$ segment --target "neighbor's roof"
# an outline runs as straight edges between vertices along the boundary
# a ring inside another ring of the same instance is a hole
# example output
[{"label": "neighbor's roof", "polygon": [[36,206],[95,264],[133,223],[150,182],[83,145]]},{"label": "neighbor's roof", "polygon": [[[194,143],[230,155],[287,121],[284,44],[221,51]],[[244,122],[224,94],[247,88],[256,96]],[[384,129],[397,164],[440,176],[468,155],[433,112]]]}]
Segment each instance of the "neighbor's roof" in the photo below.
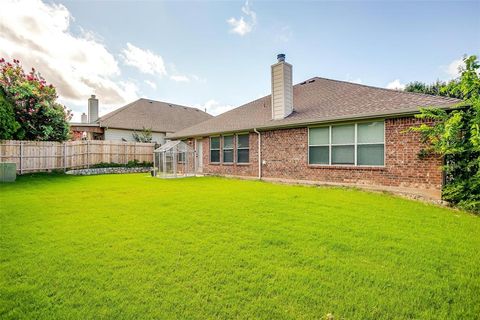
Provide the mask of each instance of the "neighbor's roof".
[{"label": "neighbor's roof", "polygon": [[171,134],[168,138],[183,138],[195,136],[201,136],[226,132],[238,132],[244,130],[275,128],[318,123],[406,114],[418,113],[419,107],[432,106],[447,108],[461,102],[457,99],[385,89],[341,81],[316,77],[293,86],[293,95],[294,112],[283,120],[272,120],[271,101],[271,96],[269,95],[246,104],[206,121]]},{"label": "neighbor's roof", "polygon": [[144,128],[150,129],[155,132],[174,132],[179,130],[200,123],[213,117],[211,115],[198,109],[189,107],[183,106],[157,101],[142,98],[124,106],[99,118],[96,122],[99,122],[101,127],[105,127],[132,130],[141,130]]}]

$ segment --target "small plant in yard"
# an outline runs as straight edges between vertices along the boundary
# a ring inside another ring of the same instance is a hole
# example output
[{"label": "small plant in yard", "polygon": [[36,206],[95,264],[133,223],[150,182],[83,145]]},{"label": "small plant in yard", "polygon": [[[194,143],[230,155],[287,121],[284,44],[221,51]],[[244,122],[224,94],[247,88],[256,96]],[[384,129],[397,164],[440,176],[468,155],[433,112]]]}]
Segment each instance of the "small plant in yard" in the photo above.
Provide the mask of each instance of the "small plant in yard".
[{"label": "small plant in yard", "polygon": [[152,130],[147,128],[143,127],[142,131],[138,133],[139,132],[134,131],[134,132],[132,135],[135,141],[138,142],[152,142]]},{"label": "small plant in yard", "polygon": [[446,175],[446,183],[442,192],[443,198],[451,203],[464,209],[479,213],[480,209],[480,82],[479,71],[480,65],[476,56],[464,57],[465,67],[461,68],[461,77],[437,88],[432,92],[439,92],[443,95],[454,97],[462,97],[464,101],[455,110],[446,110],[435,108],[423,108],[417,118],[433,121],[433,124],[424,124],[410,129],[421,133],[426,146],[421,155],[432,154],[437,154],[445,159],[444,171]]}]

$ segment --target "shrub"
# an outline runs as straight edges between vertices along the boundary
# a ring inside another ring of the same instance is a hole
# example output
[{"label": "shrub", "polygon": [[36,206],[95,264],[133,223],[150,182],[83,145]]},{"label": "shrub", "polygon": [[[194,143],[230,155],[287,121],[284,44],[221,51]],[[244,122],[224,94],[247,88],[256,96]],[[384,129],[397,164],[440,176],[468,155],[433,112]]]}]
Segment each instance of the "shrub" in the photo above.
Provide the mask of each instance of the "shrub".
[{"label": "shrub", "polygon": [[143,142],[145,143],[152,142],[152,130],[147,128],[143,127],[142,131],[139,133],[138,134],[135,130],[134,133],[132,135],[135,141],[138,142]]},{"label": "shrub", "polygon": [[462,96],[464,101],[456,106],[453,110],[444,110],[436,108],[423,108],[417,118],[435,121],[433,125],[424,124],[410,129],[420,133],[427,147],[423,152],[435,153],[444,157],[445,163],[443,168],[446,175],[446,183],[442,191],[443,198],[455,205],[464,209],[479,213],[480,209],[480,82],[479,71],[480,65],[476,56],[464,57],[465,67],[461,69],[461,76],[440,89],[446,96]]},{"label": "shrub", "polygon": [[99,168],[118,167],[134,168],[139,167],[152,167],[154,163],[148,162],[139,162],[138,160],[134,160],[132,161],[127,161],[129,162],[125,164],[119,163],[109,163],[103,162],[93,165],[89,166],[92,168]]}]

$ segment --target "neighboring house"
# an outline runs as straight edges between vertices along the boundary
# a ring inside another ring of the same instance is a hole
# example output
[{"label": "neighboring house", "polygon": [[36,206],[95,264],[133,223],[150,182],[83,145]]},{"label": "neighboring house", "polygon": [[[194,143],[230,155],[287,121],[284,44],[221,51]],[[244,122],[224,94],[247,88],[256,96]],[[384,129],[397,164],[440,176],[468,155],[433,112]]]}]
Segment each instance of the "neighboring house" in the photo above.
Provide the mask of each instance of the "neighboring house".
[{"label": "neighboring house", "polygon": [[422,105],[449,108],[461,101],[455,99],[397,91],[316,77],[292,86],[292,66],[284,61],[284,55],[278,55],[278,62],[271,67],[272,94],[244,105],[206,121],[168,135],[168,139],[186,139],[195,147],[199,156],[198,167],[203,173],[232,176],[258,177],[269,180],[274,180],[374,186],[392,190],[411,192],[439,198],[443,180],[441,168],[442,159],[431,155],[421,160],[418,155],[422,148],[419,134],[407,130],[411,127],[422,122],[414,117]]},{"label": "neighboring house", "polygon": [[152,130],[152,141],[163,144],[165,140],[165,135],[199,123],[212,118],[209,114],[198,109],[157,101],[142,98],[98,118],[98,100],[93,94],[88,102],[88,115],[82,114],[82,123],[71,123],[71,129],[76,139],[114,140],[135,141],[133,135],[134,132],[140,133],[144,128]]}]

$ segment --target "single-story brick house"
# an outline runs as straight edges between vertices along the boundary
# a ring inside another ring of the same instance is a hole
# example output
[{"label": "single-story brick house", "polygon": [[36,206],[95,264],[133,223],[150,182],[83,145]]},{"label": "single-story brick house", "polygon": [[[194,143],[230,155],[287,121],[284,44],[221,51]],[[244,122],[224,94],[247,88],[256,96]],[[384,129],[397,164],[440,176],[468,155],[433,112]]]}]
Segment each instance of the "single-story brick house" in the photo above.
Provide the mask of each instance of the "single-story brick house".
[{"label": "single-story brick house", "polygon": [[256,177],[267,180],[294,181],[347,185],[357,185],[402,192],[415,193],[439,199],[443,180],[441,169],[442,159],[433,155],[420,160],[418,154],[422,147],[419,134],[405,130],[422,122],[414,117],[421,107],[430,106],[450,108],[461,101],[454,99],[399,91],[316,77],[292,86],[292,66],[284,61],[285,55],[278,55],[278,63],[271,66],[272,93],[268,95],[201,123],[166,136],[171,139],[185,139],[194,145],[198,154],[199,170],[206,174],[233,176]]},{"label": "single-story brick house", "polygon": [[102,140],[135,141],[132,133],[141,132],[144,128],[152,130],[152,141],[161,144],[165,143],[165,137],[167,133],[171,133],[199,123],[211,118],[211,115],[199,109],[165,102],[142,98],[132,102],[103,116],[99,117],[99,101],[93,94],[88,100],[88,115],[82,114],[82,123],[71,123],[71,128],[74,139]]}]

